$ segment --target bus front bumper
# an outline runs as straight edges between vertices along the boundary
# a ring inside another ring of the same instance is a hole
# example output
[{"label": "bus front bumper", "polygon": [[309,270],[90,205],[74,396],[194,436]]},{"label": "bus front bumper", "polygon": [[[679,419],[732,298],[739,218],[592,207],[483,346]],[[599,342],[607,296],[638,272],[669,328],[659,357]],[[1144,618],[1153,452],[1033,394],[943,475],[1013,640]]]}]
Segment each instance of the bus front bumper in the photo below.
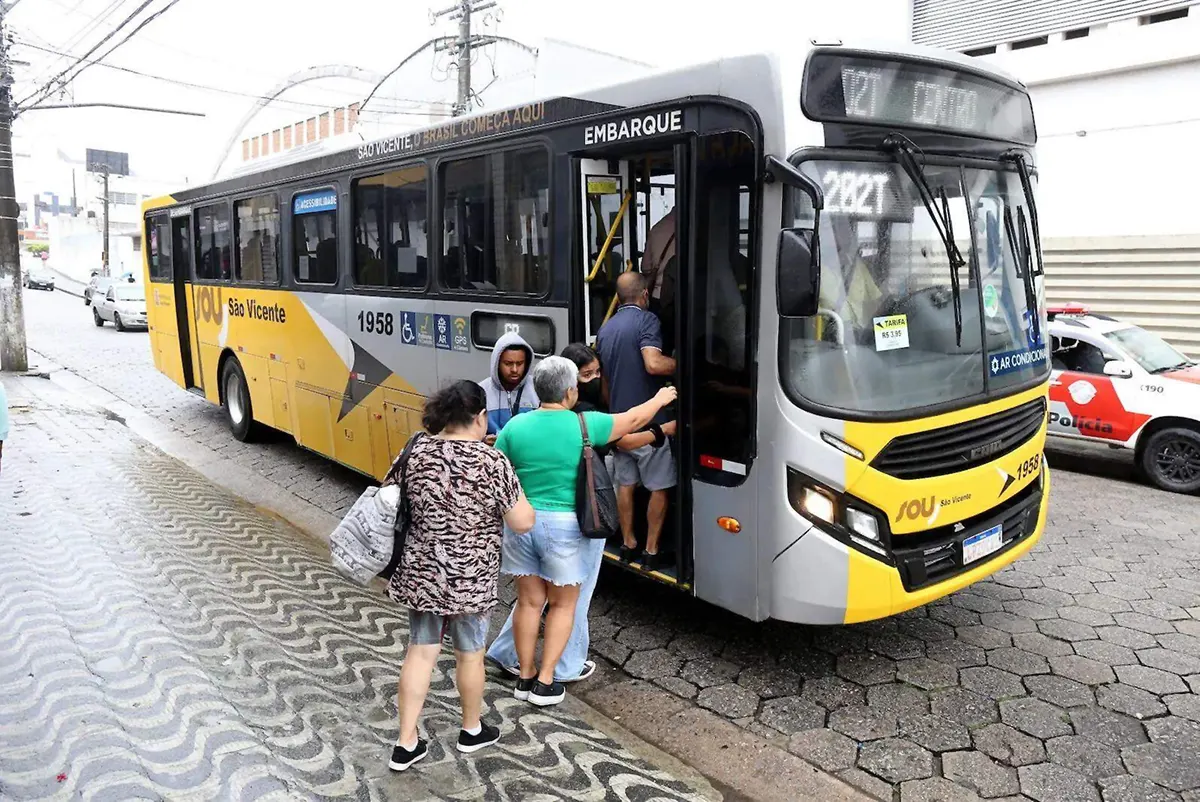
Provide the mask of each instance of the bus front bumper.
[{"label": "bus front bumper", "polygon": [[1029,552],[1041,538],[1045,528],[1051,481],[1048,467],[1043,467],[1040,498],[1036,503],[1035,524],[1019,540],[968,568],[962,568],[947,578],[910,589],[896,566],[853,549],[820,527],[815,525],[772,563],[772,592],[770,617],[780,620],[813,624],[850,624],[888,617],[929,603],[977,582],[1011,564]]}]

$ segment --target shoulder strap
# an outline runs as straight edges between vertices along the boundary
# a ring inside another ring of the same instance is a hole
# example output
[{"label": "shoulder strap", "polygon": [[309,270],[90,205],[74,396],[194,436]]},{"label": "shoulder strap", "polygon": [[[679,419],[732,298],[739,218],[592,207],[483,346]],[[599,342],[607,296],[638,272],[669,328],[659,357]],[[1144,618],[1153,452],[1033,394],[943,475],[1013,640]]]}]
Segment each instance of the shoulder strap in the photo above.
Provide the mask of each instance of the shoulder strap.
[{"label": "shoulder strap", "polygon": [[511,406],[510,410],[512,417],[516,417],[519,412],[520,404],[526,384],[528,380],[528,375],[519,385],[516,393],[516,397]]},{"label": "shoulder strap", "polygon": [[411,436],[400,453],[396,458],[384,479],[385,484],[390,479],[400,482],[402,480],[405,469],[413,447],[418,439],[425,436],[426,432],[418,432]]},{"label": "shoulder strap", "polygon": [[583,412],[578,412],[577,416],[581,430],[583,441],[583,447],[586,449],[592,446],[589,435],[585,418]]},{"label": "shoulder strap", "polygon": [[582,460],[582,468],[584,472],[585,490],[587,497],[586,511],[590,513],[592,520],[588,522],[588,527],[593,531],[601,531],[600,511],[596,501],[595,477],[592,456],[594,452],[590,440],[585,419],[584,412],[577,413],[583,439]]}]

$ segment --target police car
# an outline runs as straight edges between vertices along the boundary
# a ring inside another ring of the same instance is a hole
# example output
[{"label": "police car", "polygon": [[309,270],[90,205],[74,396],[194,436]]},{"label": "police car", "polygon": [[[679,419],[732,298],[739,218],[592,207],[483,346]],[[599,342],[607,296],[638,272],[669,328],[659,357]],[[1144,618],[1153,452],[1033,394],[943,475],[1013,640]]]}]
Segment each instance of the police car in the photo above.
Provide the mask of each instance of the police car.
[{"label": "police car", "polygon": [[1157,336],[1141,328],[1091,311],[1076,304],[1048,308],[1052,364],[1048,434],[1052,436],[1100,443],[1133,450],[1137,466],[1145,478],[1162,489],[1188,494],[1200,490],[1200,366]]}]

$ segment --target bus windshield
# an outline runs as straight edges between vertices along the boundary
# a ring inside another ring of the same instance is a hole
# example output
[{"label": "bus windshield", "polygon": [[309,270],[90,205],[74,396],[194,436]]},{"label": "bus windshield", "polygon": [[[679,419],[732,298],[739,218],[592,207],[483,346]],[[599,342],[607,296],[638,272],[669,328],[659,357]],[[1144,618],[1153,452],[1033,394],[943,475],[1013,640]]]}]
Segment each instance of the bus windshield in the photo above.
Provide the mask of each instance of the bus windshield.
[{"label": "bus windshield", "polygon": [[[1027,288],[1025,271],[1037,272],[1033,239],[1028,230],[1029,212],[1018,174],[1006,166],[989,169],[930,164],[920,167],[936,213],[966,262],[952,279],[952,260],[937,224],[914,181],[895,162],[808,160],[797,166],[824,186],[825,202],[819,237],[821,255],[820,312],[814,317],[782,320],[783,378],[792,392],[819,405],[856,414],[896,414],[1002,393],[1048,375],[1041,280],[1036,274]],[[786,225],[812,228],[812,206],[803,192],[792,192]],[[1028,227],[1024,235],[1008,224],[1016,220]]]}]

